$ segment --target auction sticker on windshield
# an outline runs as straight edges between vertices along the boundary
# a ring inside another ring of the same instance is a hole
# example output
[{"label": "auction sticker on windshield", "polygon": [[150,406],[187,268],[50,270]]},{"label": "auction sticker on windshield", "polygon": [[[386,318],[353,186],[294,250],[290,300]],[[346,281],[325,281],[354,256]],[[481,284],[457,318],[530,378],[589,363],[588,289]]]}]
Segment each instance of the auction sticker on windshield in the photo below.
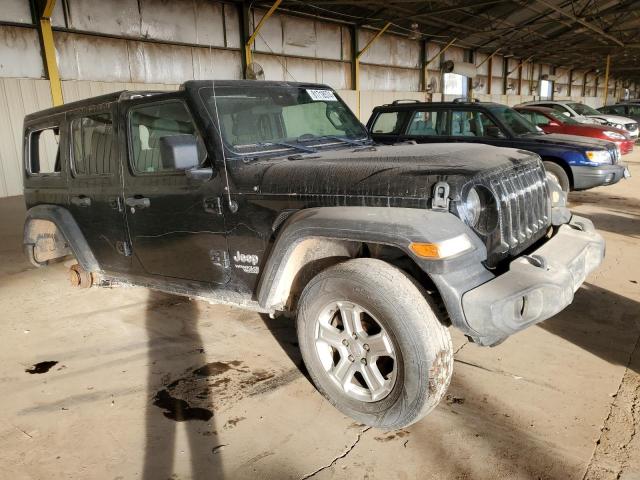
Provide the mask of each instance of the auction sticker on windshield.
[{"label": "auction sticker on windshield", "polygon": [[307,94],[308,93],[312,100],[317,101],[337,101],[337,98],[331,90],[324,90],[306,89]]}]

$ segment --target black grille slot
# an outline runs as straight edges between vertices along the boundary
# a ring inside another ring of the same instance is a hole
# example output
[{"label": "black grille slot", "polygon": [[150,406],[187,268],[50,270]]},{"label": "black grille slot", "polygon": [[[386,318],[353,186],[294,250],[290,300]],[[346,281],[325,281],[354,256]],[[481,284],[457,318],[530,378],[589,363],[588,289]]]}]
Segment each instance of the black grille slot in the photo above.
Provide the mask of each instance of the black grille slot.
[{"label": "black grille slot", "polygon": [[500,204],[499,242],[492,242],[495,246],[495,250],[488,255],[497,254],[501,257],[519,253],[544,235],[550,223],[551,208],[546,176],[540,161],[523,163],[506,172],[502,171],[485,178],[482,182],[493,190]]}]

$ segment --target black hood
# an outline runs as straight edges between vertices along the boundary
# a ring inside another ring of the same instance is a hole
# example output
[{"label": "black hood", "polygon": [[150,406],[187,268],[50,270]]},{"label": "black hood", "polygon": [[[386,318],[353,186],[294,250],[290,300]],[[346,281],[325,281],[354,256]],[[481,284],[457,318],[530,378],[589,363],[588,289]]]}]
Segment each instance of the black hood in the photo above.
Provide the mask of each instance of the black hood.
[{"label": "black hood", "polygon": [[463,185],[476,176],[512,168],[516,164],[528,161],[538,161],[538,156],[526,151],[479,144],[450,143],[444,144],[380,146],[349,148],[300,155],[293,153],[288,157],[269,158],[245,162],[239,159],[228,160],[229,172],[235,191],[246,193],[264,192],[269,194],[373,197],[416,198],[425,199],[431,196],[433,185],[439,181],[447,181],[451,188],[450,197],[455,198]]}]

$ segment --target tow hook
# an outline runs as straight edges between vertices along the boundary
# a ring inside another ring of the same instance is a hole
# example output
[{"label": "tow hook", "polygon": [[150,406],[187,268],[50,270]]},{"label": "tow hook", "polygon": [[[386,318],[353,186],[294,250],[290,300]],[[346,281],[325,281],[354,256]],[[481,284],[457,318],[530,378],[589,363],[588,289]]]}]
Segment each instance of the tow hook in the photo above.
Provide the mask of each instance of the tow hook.
[{"label": "tow hook", "polygon": [[544,270],[548,270],[548,268],[547,263],[545,258],[539,255],[533,254],[535,255],[526,255],[521,258],[525,259],[533,266],[544,269]]}]

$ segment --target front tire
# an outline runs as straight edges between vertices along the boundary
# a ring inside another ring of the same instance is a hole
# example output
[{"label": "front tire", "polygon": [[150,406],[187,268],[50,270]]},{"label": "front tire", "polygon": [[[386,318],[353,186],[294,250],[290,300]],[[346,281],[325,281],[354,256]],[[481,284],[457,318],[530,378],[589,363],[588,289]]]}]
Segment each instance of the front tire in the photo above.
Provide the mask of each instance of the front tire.
[{"label": "front tire", "polygon": [[419,287],[402,271],[380,260],[363,258],[350,260],[326,269],[311,280],[302,293],[298,306],[297,327],[300,349],[310,375],[319,391],[337,408],[345,414],[364,424],[385,429],[395,429],[405,427],[421,419],[437,405],[447,390],[453,370],[453,351],[449,332],[436,317],[437,308],[432,307]]}]

